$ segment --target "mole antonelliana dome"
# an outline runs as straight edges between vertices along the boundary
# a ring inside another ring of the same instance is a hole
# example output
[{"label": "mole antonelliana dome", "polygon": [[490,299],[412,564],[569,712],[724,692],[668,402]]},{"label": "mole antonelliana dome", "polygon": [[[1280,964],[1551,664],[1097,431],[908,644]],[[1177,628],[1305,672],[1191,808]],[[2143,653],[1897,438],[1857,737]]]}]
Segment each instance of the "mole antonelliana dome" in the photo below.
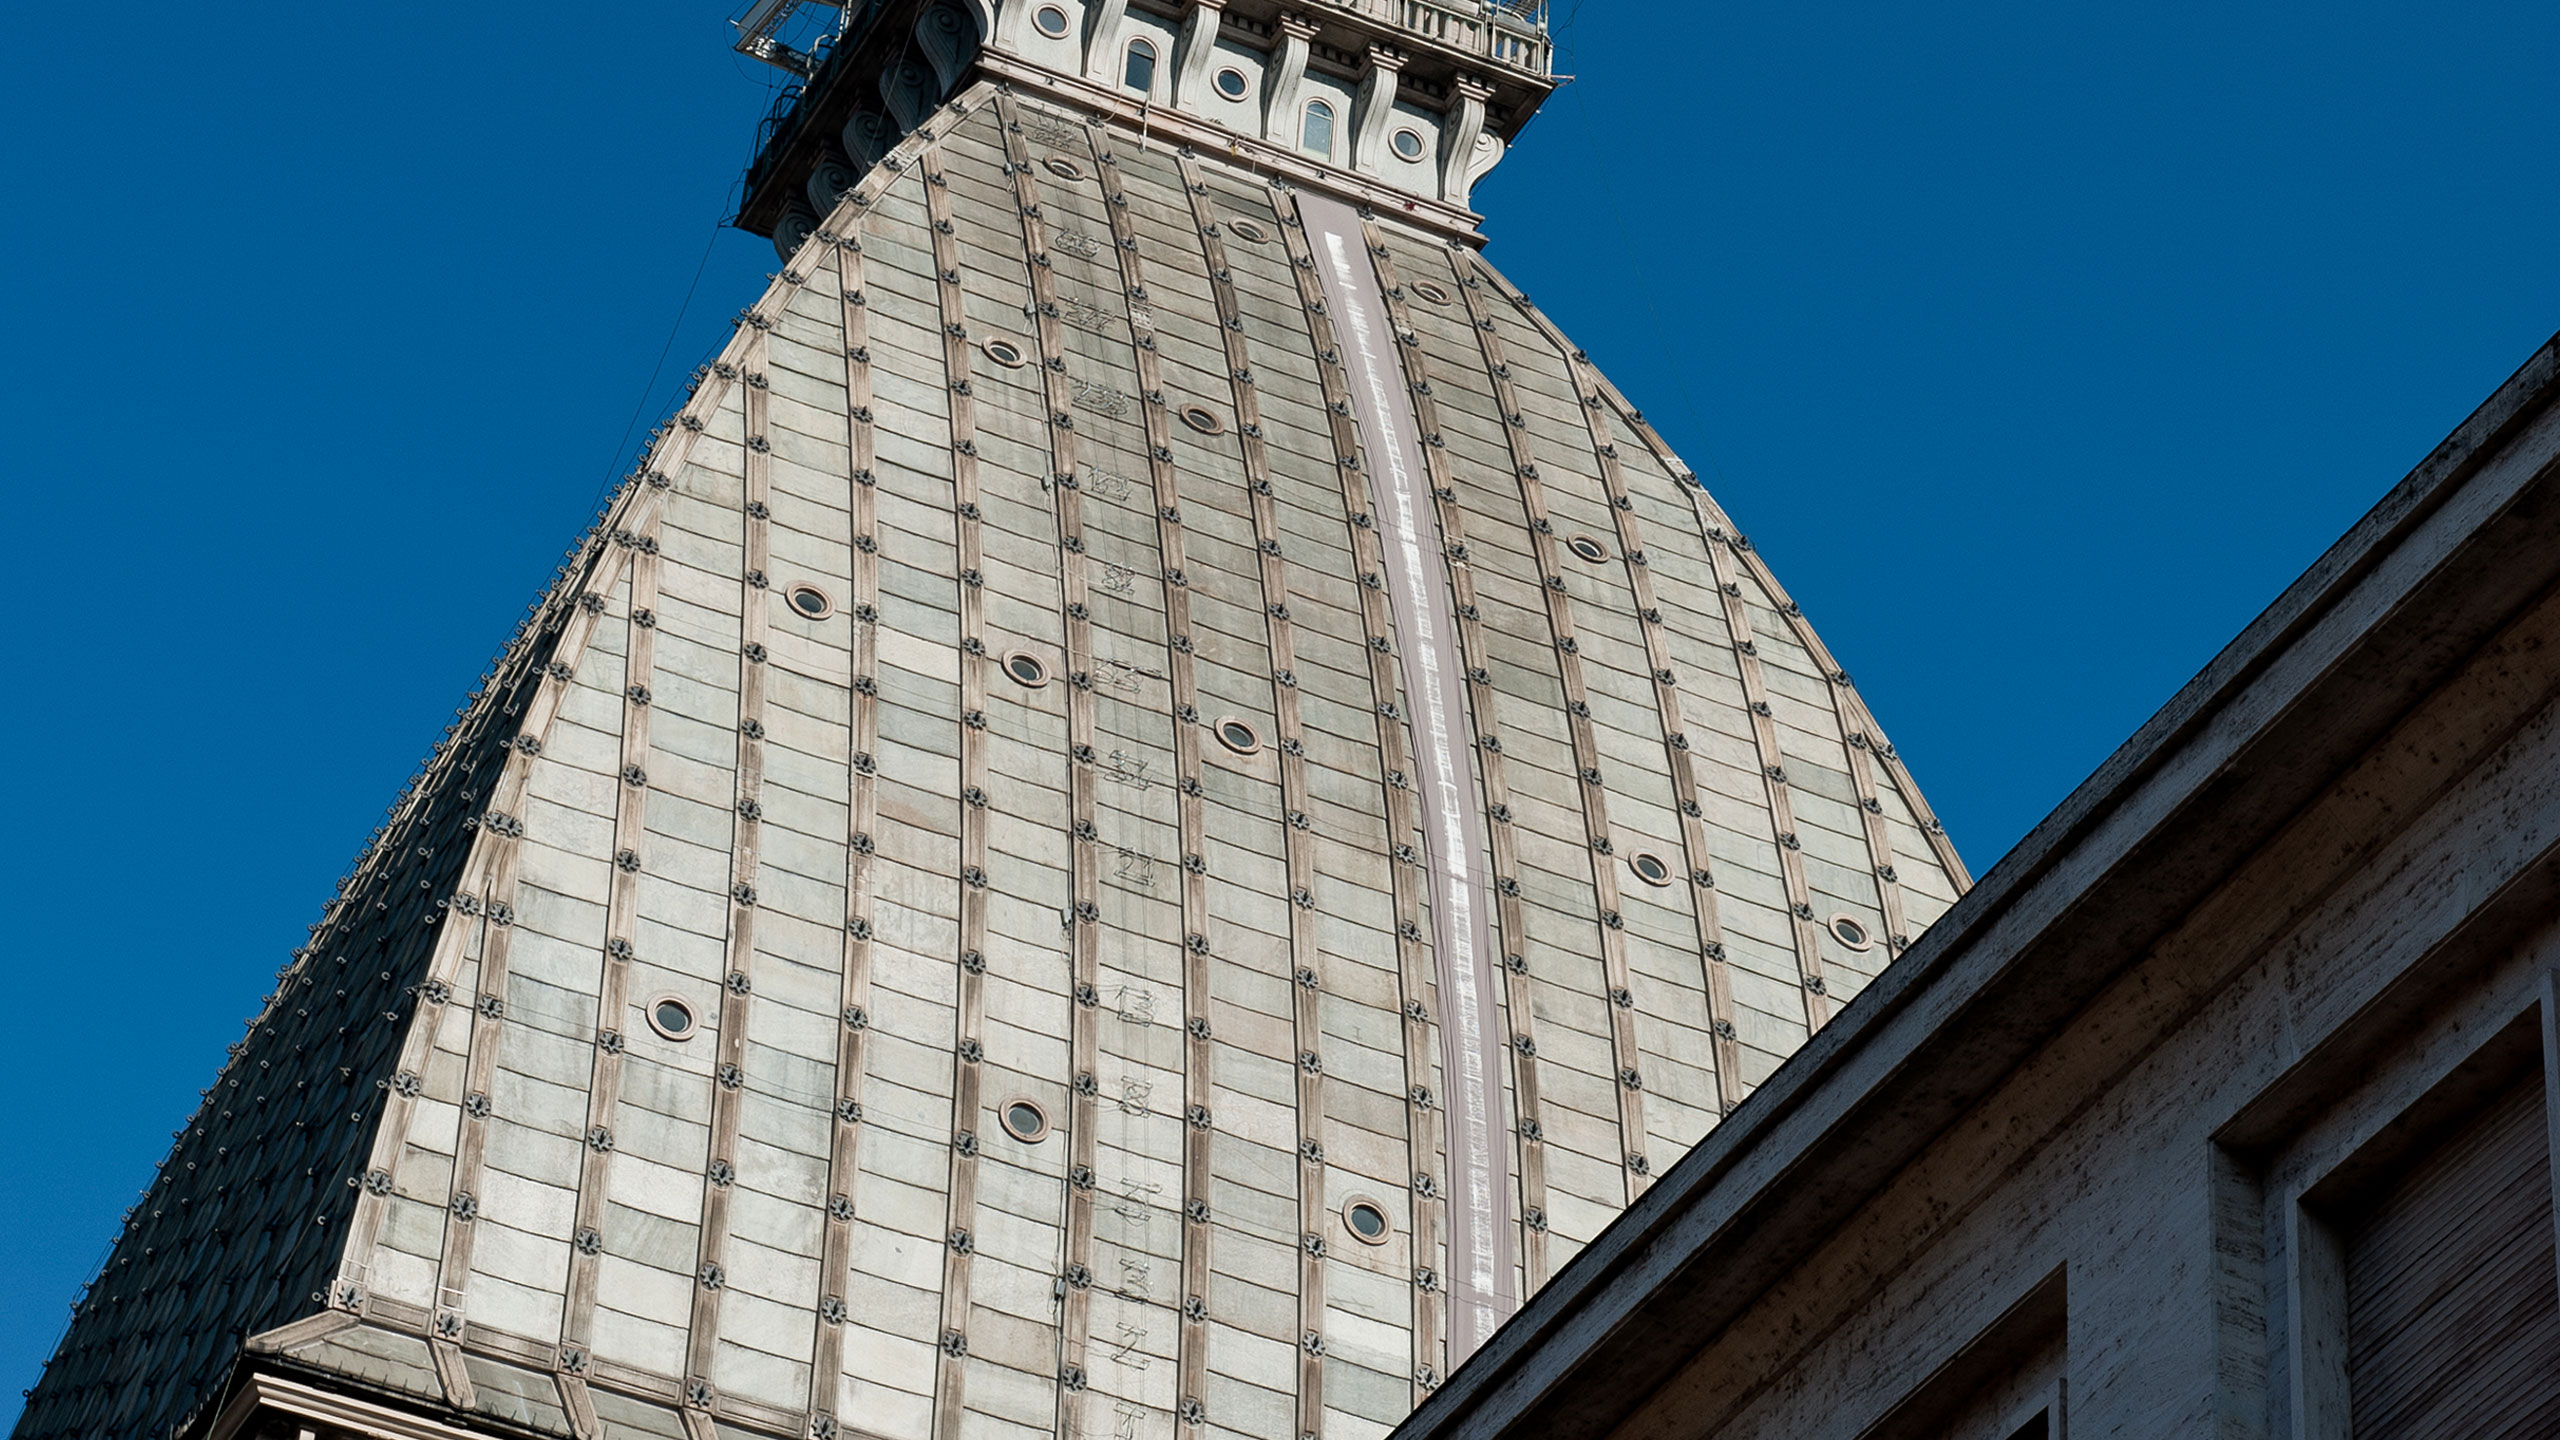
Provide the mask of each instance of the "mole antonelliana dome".
[{"label": "mole antonelliana dome", "polygon": [[20,1436],[309,1435],[1378,1437],[1956,899],[1967,878],[1893,749],[1760,557],[1633,408],[1480,255],[1467,195],[1551,88],[1543,17],[1481,0],[874,0],[843,13],[822,47],[793,48],[791,0],[766,0],[740,46],[806,78],[752,171],[741,223],[777,234],[784,267],[543,601],[328,911],[138,1206],[28,1406]]}]

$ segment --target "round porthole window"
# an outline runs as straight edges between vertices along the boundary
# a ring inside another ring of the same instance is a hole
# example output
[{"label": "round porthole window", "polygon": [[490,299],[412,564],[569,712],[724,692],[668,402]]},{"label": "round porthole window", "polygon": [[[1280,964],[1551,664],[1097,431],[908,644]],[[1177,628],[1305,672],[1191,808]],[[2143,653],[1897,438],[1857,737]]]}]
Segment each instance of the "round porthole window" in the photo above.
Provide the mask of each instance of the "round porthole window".
[{"label": "round porthole window", "polygon": [[693,1037],[699,1026],[692,1007],[679,996],[668,994],[650,1000],[644,1009],[650,1027],[661,1037],[671,1041],[684,1041]]},{"label": "round porthole window", "polygon": [[1264,228],[1252,221],[1241,219],[1230,219],[1227,227],[1230,233],[1249,242],[1262,243],[1270,239],[1269,234]]},{"label": "round porthole window", "polygon": [[1043,5],[1035,13],[1034,24],[1043,34],[1053,38],[1064,38],[1072,28],[1070,18],[1062,7],[1055,5]]},{"label": "round porthole window", "polygon": [[1364,1196],[1353,1196],[1345,1201],[1341,1213],[1345,1225],[1354,1238],[1371,1245],[1384,1244],[1390,1236],[1392,1227],[1385,1209],[1378,1201]]},{"label": "round porthole window", "polygon": [[789,587],[786,598],[790,608],[803,617],[814,620],[826,618],[833,613],[832,601],[826,593],[813,586],[802,584]]},{"label": "round porthole window", "polygon": [[1853,917],[1843,914],[1832,917],[1827,926],[1835,940],[1853,951],[1866,951],[1873,945],[1873,938],[1866,926]]},{"label": "round porthole window", "polygon": [[1027,361],[1027,356],[1020,346],[1012,340],[1001,337],[993,337],[982,342],[981,349],[988,358],[999,365],[1008,368],[1021,368]]},{"label": "round porthole window", "polygon": [[1435,305],[1448,305],[1452,297],[1445,289],[1430,281],[1414,281],[1409,287],[1416,296]]},{"label": "round porthole window", "polygon": [[1017,650],[1006,654],[1001,661],[1002,667],[1009,678],[1028,688],[1039,688],[1048,684],[1049,672],[1047,665],[1040,657],[1027,651]]},{"label": "round porthole window", "polygon": [[1187,426],[1204,435],[1214,435],[1222,433],[1225,427],[1223,421],[1214,412],[1197,405],[1188,405],[1181,408],[1180,417]]},{"label": "round porthole window", "polygon": [[1263,743],[1258,730],[1246,720],[1229,715],[1217,721],[1214,727],[1215,736],[1225,748],[1238,755],[1250,755],[1259,751]]},{"label": "round porthole window", "polygon": [[1250,85],[1248,79],[1242,71],[1233,67],[1219,69],[1214,79],[1215,87],[1220,95],[1230,100],[1241,101],[1249,94]]},{"label": "round porthole window", "polygon": [[1411,128],[1402,128],[1394,132],[1390,140],[1391,148],[1398,157],[1409,162],[1419,162],[1427,152],[1427,144],[1420,132]]},{"label": "round porthole window", "polygon": [[1606,546],[1599,540],[1587,534],[1576,534],[1568,539],[1567,546],[1576,556],[1587,562],[1597,564],[1607,561],[1609,553]]},{"label": "round porthole window", "polygon": [[1086,173],[1081,166],[1065,158],[1050,158],[1045,163],[1045,167],[1053,174],[1063,179],[1074,181],[1080,181],[1086,178]]},{"label": "round porthole window", "polygon": [[1650,852],[1639,852],[1629,857],[1628,864],[1637,877],[1646,884],[1657,887],[1664,887],[1672,884],[1673,868],[1660,856]]},{"label": "round porthole window", "polygon": [[999,1121],[1006,1133],[1016,1140],[1026,1144],[1038,1143],[1050,1134],[1050,1122],[1044,1109],[1032,1099],[1018,1097],[1006,1101],[999,1112]]}]

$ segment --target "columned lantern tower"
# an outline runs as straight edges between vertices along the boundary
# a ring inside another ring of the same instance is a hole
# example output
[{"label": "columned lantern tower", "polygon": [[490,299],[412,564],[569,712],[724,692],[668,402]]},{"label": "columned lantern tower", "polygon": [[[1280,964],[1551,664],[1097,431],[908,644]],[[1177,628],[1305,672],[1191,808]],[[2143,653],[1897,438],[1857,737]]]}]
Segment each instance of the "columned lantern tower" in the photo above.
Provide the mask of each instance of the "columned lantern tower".
[{"label": "columned lantern tower", "polygon": [[741,22],[740,48],[798,76],[750,174],[740,223],[774,237],[784,263],[395,810],[136,1207],[20,1422],[20,1436],[538,1435],[566,1440],[1014,1436],[1379,1437],[1876,973],[1968,883],[1956,855],[1846,675],[1733,522],[1585,355],[1480,257],[1470,196],[1553,86],[1539,10],[1478,0],[875,0],[843,12],[765,0]]}]

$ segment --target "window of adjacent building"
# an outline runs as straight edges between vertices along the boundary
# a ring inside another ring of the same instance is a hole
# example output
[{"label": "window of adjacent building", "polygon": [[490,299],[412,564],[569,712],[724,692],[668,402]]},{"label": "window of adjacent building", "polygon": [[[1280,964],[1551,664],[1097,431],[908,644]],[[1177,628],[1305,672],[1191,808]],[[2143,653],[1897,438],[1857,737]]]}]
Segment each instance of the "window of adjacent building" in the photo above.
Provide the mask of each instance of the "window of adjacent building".
[{"label": "window of adjacent building", "polygon": [[2560,1265],[2556,1265],[2549,1123],[2542,1076],[2527,1071],[2457,1124],[2443,1126],[2433,1147],[2404,1161],[2385,1185],[2335,1221],[2344,1273],[2346,1390],[2354,1440],[2400,1440],[2453,1435],[2499,1440],[2560,1435]]},{"label": "window of adjacent building", "polygon": [[1152,42],[1142,38],[1133,40],[1129,45],[1126,53],[1124,71],[1124,84],[1129,88],[1145,93],[1152,93],[1157,63],[1157,51]]},{"label": "window of adjacent building", "polygon": [[1330,103],[1323,100],[1313,100],[1306,105],[1302,122],[1301,146],[1306,152],[1330,159],[1334,150],[1335,112]]},{"label": "window of adjacent building", "polygon": [[2280,1087],[2229,1129],[2223,1143],[2249,1146],[2263,1130],[2299,1130],[2306,1100],[2326,1100],[2341,1124],[2367,1137],[2348,1154],[2333,1153],[2334,1138],[2305,1156],[2272,1155],[2269,1172],[2305,1186],[2280,1202],[2287,1328],[2280,1343],[2294,1434],[2319,1440],[2513,1440],[2560,1435],[2560,1244],[2555,1244],[2553,1142],[2560,1090],[2560,1031],[2552,1030],[2546,996],[2482,1039],[2414,1100],[2402,1098],[2415,1074],[2439,1069],[2441,1055],[2393,1051],[2309,1073],[2298,1086]]}]

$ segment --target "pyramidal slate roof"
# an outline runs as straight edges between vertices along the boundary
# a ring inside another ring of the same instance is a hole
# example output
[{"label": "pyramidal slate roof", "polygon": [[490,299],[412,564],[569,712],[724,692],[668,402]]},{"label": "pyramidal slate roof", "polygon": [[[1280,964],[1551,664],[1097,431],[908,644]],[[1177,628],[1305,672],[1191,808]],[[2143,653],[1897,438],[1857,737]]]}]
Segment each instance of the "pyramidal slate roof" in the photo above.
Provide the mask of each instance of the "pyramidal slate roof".
[{"label": "pyramidal slate roof", "polygon": [[23,1438],[211,1430],[278,1386],[473,1431],[551,1436],[1381,1435],[1961,893],[1963,867],[1848,679],[1735,525],[1588,360],[1464,241],[1036,96],[977,82],[904,136],[802,243],[543,602],[289,970],[129,1221],[25,1411]]}]

